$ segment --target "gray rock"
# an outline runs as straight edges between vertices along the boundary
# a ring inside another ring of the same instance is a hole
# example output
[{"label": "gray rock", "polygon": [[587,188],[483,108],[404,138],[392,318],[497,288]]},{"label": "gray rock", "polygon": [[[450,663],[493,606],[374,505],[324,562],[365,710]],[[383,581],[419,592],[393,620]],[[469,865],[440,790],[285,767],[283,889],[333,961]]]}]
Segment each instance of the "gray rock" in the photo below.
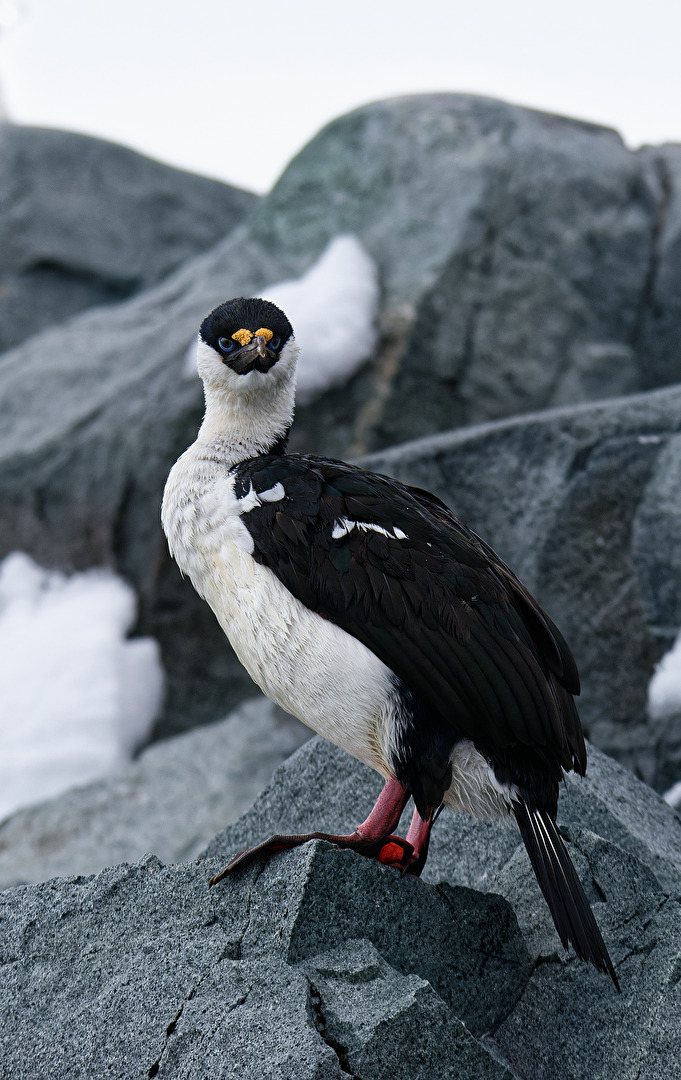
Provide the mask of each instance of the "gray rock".
[{"label": "gray rock", "polygon": [[[600,922],[621,981],[622,996],[606,996],[593,978],[583,979],[573,963],[570,975],[559,981],[553,975],[557,961],[547,937],[546,919],[537,919],[525,901],[514,905],[529,948],[538,961],[518,1006],[494,1033],[494,1044],[517,1075],[541,1078],[567,1077],[640,1078],[659,1080],[676,1074],[679,1062],[673,1063],[670,1050],[679,1037],[679,923],[681,908],[678,895],[666,896],[652,875],[635,859],[584,830],[573,836],[572,850],[580,873],[592,888]],[[518,866],[506,868],[510,887],[504,893],[523,892]],[[529,914],[530,926],[523,921]]]},{"label": "gray rock", "polygon": [[0,824],[0,890],[14,885],[42,881],[57,875],[89,874],[124,861],[134,861],[150,850],[166,862],[195,858],[214,834],[243,813],[269,780],[275,768],[310,736],[308,730],[264,698],[249,700],[223,721],[150,746],[134,763],[114,776],[75,789],[47,801],[21,809]]},{"label": "gray rock", "polygon": [[511,1077],[510,1072],[490,1059],[490,1055],[475,1040],[462,1022],[456,1019],[429,983],[415,974],[400,975],[384,961],[381,955],[368,941],[356,939],[303,965],[303,969],[309,980],[314,1021],[321,1036],[336,1051],[343,1071],[370,1080],[402,1075],[417,1080],[446,1075],[454,1062],[458,1076],[469,1078]]},{"label": "gray rock", "polygon": [[355,232],[378,263],[385,299],[383,319],[387,347],[370,374],[355,379],[343,401],[355,420],[333,425],[342,412],[329,397],[316,404],[315,430],[336,453],[351,445],[355,453],[441,430],[571,402],[596,400],[681,380],[680,268],[678,243],[681,176],[679,147],[652,148],[638,154],[628,151],[614,130],[477,97],[440,94],[418,96],[373,104],[331,123],[295,158],[270,196],[259,204],[250,218],[251,234],[269,250],[306,257],[338,231]]},{"label": "gray rock", "polygon": [[115,303],[155,283],[194,255],[211,247],[241,220],[257,198],[249,192],[163,165],[122,146],[80,134],[0,123],[0,352],[90,306]]},{"label": "gray rock", "polygon": [[[89,879],[67,879],[5,891],[0,898],[0,1053],[6,1075],[33,1077],[150,1076],[340,1078],[344,1074],[343,1057],[367,1063],[377,1077],[382,1059],[392,1061],[394,1076],[408,1080],[465,1065],[473,1077],[509,1076],[458,1021],[451,1003],[461,1004],[476,1022],[506,1018],[529,975],[514,917],[503,899],[480,897],[477,922],[470,922],[471,903],[465,890],[443,891],[320,843],[227,881],[224,888],[207,890],[210,865],[167,867],[151,856],[135,866],[122,866]],[[423,963],[452,1001],[449,1005],[420,974]],[[492,927],[481,916],[493,908],[505,921]],[[415,1036],[420,1018],[432,1022],[428,1029]],[[490,935],[497,941],[497,956],[489,957]],[[416,929],[429,935],[416,949]],[[336,1032],[345,1039],[345,1051],[337,1045]],[[384,954],[397,955],[396,967]]]},{"label": "gray rock", "polygon": [[642,387],[650,388],[667,382],[669,374],[679,370],[681,348],[681,145],[664,145],[658,148],[647,148],[640,153],[656,173],[658,186],[658,216],[654,228],[653,260],[650,265],[647,289],[641,314],[639,346],[641,354],[648,357],[648,363],[641,369]]},{"label": "gray rock", "polygon": [[428,439],[371,456],[366,465],[437,493],[471,527],[485,538],[518,574],[558,624],[573,649],[583,679],[580,712],[587,734],[595,743],[620,758],[658,790],[665,790],[678,778],[679,734],[675,724],[646,718],[647,687],[657,661],[671,645],[681,624],[681,571],[678,540],[681,524],[681,392],[680,388],[541,414]]},{"label": "gray rock", "polygon": [[645,864],[667,893],[678,893],[681,889],[681,817],[646,785],[633,777],[629,771],[592,745],[589,749],[588,766],[586,778],[568,774],[560,800],[559,820],[569,831],[584,825],[636,858],[639,864]]},{"label": "gray rock", "polygon": [[[566,836],[623,985],[619,996],[608,979],[561,949],[516,832],[471,822],[461,831],[461,814],[442,814],[435,831],[429,882],[406,877],[356,854],[317,842],[252,863],[209,890],[206,882],[235,844],[265,835],[273,827],[342,827],[365,815],[377,776],[335,748],[315,738],[284,763],[252,810],[215,840],[203,862],[164,867],[154,856],[86,878],[69,878],[7,890],[0,895],[0,1070],[4,1075],[37,1078],[98,1076],[315,1078],[354,1076],[419,1080],[455,1075],[463,1080],[620,1079],[667,1080],[676,1073],[681,1026],[679,991],[681,917],[678,888],[661,882],[681,881],[681,822],[666,805],[621,767],[594,751],[587,780],[572,784],[560,803],[572,806]],[[590,822],[616,832],[618,841],[594,834]]]}]

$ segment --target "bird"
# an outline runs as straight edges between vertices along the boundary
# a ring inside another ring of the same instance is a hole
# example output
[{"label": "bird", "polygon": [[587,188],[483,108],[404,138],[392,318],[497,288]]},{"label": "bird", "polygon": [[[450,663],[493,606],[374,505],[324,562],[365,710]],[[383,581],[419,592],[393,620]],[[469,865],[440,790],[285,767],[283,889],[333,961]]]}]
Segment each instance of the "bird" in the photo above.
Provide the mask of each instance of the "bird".
[{"label": "bird", "polygon": [[[210,881],[213,885],[261,852],[274,853],[318,838],[354,850],[405,873],[419,875],[425,866],[433,823],[445,805],[487,820],[514,818],[561,941],[619,985],[613,964],[556,822],[559,786],[567,772],[586,773],[586,746],[575,702],[580,686],[575,660],[559,629],[506,564],[434,494],[349,463],[286,450],[294,414],[297,343],[286,313],[265,299],[239,297],[218,305],[201,323],[195,356],[204,388],[205,412],[196,440],[173,465],[164,490],[161,517],[171,556],[212,610],[243,666],[264,694],[303,723],[383,776],[384,786],[367,819],[349,834],[276,835],[236,856]],[[405,838],[395,833],[410,796],[415,810]]]}]

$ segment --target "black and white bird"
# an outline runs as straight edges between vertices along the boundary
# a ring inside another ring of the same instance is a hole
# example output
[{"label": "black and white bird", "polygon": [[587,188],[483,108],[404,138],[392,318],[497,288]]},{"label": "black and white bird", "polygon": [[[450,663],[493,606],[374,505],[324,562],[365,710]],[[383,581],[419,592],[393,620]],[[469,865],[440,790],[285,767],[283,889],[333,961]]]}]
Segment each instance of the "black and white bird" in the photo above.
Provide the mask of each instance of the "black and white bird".
[{"label": "black and white bird", "polygon": [[[573,696],[580,691],[575,662],[561,633],[509,568],[434,495],[356,466],[319,457],[285,453],[293,416],[297,347],[288,317],[271,302],[239,297],[219,306],[201,323],[196,362],[204,384],[206,411],[197,439],[172,468],[163,497],[162,520],[172,556],[213,610],[241,662],[264,693],[303,723],[383,775],[385,786],[368,818],[349,835],[276,836],[234,858],[214,882],[259,851],[276,851],[319,837],[418,875],[425,864],[433,821],[443,804],[485,819],[515,818],[562,943],[617,981],[609,954],[556,824],[559,783],[565,772],[585,773],[587,752]],[[410,795],[416,808],[406,838],[393,835]]]}]

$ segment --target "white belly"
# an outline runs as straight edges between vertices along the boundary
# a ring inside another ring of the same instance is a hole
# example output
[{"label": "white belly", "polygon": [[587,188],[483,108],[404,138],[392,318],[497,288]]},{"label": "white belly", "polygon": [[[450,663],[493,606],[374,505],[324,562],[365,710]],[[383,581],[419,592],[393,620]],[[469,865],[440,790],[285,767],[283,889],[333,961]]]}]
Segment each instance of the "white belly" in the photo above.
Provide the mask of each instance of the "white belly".
[{"label": "white belly", "polygon": [[172,472],[164,501],[163,519],[171,550],[181,569],[190,577],[197,591],[210,605],[242,664],[265,694],[312,729],[388,778],[394,690],[391,672],[369,649],[334,624],[309,610],[288,591],[276,576],[253,559],[253,542],[240,516],[248,509],[248,499],[236,500],[232,477],[219,478],[193,499],[174,500]]}]

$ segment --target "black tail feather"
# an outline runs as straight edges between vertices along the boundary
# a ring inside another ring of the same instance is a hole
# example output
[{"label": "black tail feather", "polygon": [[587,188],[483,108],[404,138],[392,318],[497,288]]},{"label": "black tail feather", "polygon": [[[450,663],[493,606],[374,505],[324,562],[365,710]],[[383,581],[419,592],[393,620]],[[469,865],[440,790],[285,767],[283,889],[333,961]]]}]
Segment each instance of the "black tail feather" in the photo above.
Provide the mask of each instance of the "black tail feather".
[{"label": "black tail feather", "polygon": [[616,988],[621,989],[611,960],[585,893],[554,820],[547,812],[528,808],[523,802],[513,802],[513,811],[539,885],[548,905],[563,946],[571,944],[580,958],[593,964],[597,969],[610,975]]}]

